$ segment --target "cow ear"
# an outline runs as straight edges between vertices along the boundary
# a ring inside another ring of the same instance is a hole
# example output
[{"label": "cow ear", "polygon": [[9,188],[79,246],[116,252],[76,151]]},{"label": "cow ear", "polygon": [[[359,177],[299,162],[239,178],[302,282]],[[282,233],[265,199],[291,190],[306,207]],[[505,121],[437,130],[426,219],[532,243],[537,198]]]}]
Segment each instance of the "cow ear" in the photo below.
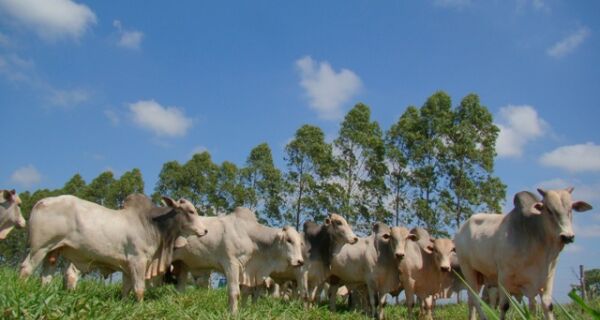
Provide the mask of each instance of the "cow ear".
[{"label": "cow ear", "polygon": [[539,215],[542,213],[543,207],[543,203],[541,202],[536,202],[531,206],[526,214],[525,214],[526,216],[531,215]]},{"label": "cow ear", "polygon": [[326,226],[329,226],[331,223],[331,219],[328,217],[326,217],[324,222]]},{"label": "cow ear", "polygon": [[13,200],[12,194],[11,192],[7,190],[3,190],[3,195],[2,193],[4,200],[9,202]]},{"label": "cow ear", "polygon": [[427,245],[424,249],[424,251],[428,254],[432,254],[433,252],[433,248],[434,248],[432,244]]},{"label": "cow ear", "polygon": [[175,248],[180,248],[185,247],[188,243],[187,239],[183,237],[179,236],[175,241]]},{"label": "cow ear", "polygon": [[572,204],[572,209],[578,212],[584,212],[592,209],[592,206],[589,204],[583,201],[577,201]]},{"label": "cow ear", "polygon": [[178,208],[179,206],[179,205],[176,201],[169,197],[165,196],[163,196],[162,199],[166,206],[173,208]]},{"label": "cow ear", "polygon": [[288,230],[288,226],[287,225],[282,228],[283,231],[287,231]]},{"label": "cow ear", "polygon": [[541,188],[538,188],[537,190],[539,194],[543,197],[545,197],[547,193],[547,191]]},{"label": "cow ear", "polygon": [[372,230],[375,234],[376,233],[379,231],[379,223],[375,222],[375,224],[374,222],[372,226]]}]

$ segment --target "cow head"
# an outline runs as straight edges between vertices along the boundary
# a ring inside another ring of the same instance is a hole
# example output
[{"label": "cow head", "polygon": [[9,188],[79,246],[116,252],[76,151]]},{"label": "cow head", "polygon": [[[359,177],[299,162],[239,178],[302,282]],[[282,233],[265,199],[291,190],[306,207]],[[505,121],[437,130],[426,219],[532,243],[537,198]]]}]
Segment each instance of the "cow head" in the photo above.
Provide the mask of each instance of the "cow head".
[{"label": "cow head", "polygon": [[571,187],[563,190],[551,190],[537,189],[543,198],[541,202],[537,202],[533,204],[529,211],[529,215],[545,215],[551,226],[550,229],[557,231],[556,236],[564,245],[573,242],[575,237],[572,222],[572,210],[579,212],[591,210],[592,206],[583,201],[579,201],[573,202],[571,194],[575,188]]},{"label": "cow head", "polygon": [[452,263],[455,259],[453,258],[456,253],[455,246],[453,240],[441,238],[433,240],[433,248],[432,250],[436,266],[440,271],[445,272],[452,272]]},{"label": "cow head", "polygon": [[341,239],[345,243],[353,244],[358,241],[358,237],[353,233],[352,229],[345,219],[340,215],[332,213],[325,220],[325,225],[328,229],[329,233],[336,239]]},{"label": "cow head", "polygon": [[199,237],[205,236],[208,232],[202,220],[203,219],[199,216],[195,207],[191,202],[183,198],[178,201],[176,201],[168,197],[163,197],[163,200],[166,205],[174,210],[176,217],[182,228],[183,236],[195,235]]},{"label": "cow head", "polygon": [[433,243],[434,241],[429,234],[426,229],[418,227],[411,229],[410,233],[416,236],[416,239],[417,243],[422,251],[428,254],[432,254],[433,252]]},{"label": "cow head", "polygon": [[12,229],[16,226],[19,228],[24,228],[26,225],[26,221],[22,215],[20,207],[21,201],[17,194],[15,190],[2,190],[0,196],[0,241],[6,238]]},{"label": "cow head", "polygon": [[417,235],[410,232],[407,228],[403,227],[392,227],[390,231],[389,238],[394,256],[399,263],[404,258],[406,250],[406,244],[410,241],[418,241]]},{"label": "cow head", "polygon": [[279,232],[277,237],[278,237],[280,243],[284,246],[284,250],[289,264],[294,267],[299,267],[303,265],[304,261],[302,253],[303,245],[303,240],[299,233],[293,227],[289,226],[284,226]]}]

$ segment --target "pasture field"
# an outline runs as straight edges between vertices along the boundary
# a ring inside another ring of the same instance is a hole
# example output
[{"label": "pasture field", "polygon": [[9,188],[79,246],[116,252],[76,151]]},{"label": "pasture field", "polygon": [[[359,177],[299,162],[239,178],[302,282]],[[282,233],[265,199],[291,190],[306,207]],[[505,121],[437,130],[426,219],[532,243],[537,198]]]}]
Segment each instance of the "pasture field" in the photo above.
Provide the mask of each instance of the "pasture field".
[{"label": "pasture field", "polygon": [[[107,285],[100,281],[90,280],[81,280],[77,289],[73,292],[62,291],[62,277],[57,276],[49,286],[42,287],[38,277],[32,277],[26,281],[19,280],[17,272],[13,269],[0,268],[0,318],[5,319],[182,319],[255,319],[259,320],[272,319],[370,319],[363,314],[347,310],[342,304],[338,304],[338,312],[330,313],[325,305],[305,310],[300,303],[270,298],[263,298],[255,305],[250,304],[240,309],[239,315],[232,317],[227,313],[227,298],[225,289],[204,289],[190,288],[183,294],[177,293],[172,286],[148,289],[144,303],[136,303],[132,295],[126,300],[120,299],[120,284]],[[437,307],[433,316],[437,319],[466,319],[467,307],[463,304],[459,305],[451,304]],[[406,319],[407,313],[405,306],[390,305],[386,307],[386,319]],[[575,319],[590,319],[583,315],[572,305],[565,306]],[[554,308],[558,319],[570,319],[558,309]],[[590,304],[597,309],[600,305],[600,299]]]}]

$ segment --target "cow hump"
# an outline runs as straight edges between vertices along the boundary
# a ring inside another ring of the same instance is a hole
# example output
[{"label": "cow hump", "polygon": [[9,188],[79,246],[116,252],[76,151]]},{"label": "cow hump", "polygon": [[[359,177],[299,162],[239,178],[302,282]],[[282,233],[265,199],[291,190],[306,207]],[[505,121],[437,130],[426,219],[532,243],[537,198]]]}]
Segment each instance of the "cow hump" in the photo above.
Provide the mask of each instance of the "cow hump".
[{"label": "cow hump", "polygon": [[513,202],[514,202],[514,206],[515,210],[524,214],[527,214],[530,209],[533,205],[535,203],[540,201],[538,197],[533,193],[528,191],[522,191],[515,194]]}]

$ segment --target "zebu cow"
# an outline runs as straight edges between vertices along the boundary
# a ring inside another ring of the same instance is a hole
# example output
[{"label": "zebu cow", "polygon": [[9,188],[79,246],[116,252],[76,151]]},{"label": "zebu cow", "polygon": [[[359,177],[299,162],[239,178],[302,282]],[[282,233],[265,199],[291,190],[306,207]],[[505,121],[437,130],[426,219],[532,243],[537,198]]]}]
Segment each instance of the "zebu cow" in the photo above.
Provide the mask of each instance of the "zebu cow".
[{"label": "zebu cow", "polygon": [[26,222],[22,215],[20,207],[21,203],[20,199],[14,190],[0,190],[0,240],[4,240],[15,226],[19,228],[23,228],[26,226]]},{"label": "zebu cow", "polygon": [[421,315],[428,319],[432,319],[433,300],[435,296],[441,296],[446,286],[450,284],[451,275],[452,268],[451,261],[455,251],[453,242],[449,239],[438,239],[432,240],[424,229],[417,228],[410,232],[420,235],[418,242],[407,242],[405,258],[400,262],[400,269],[402,284],[405,291],[407,305],[409,315],[412,315],[415,294],[421,302],[420,311]]},{"label": "zebu cow", "polygon": [[[67,195],[42,199],[34,207],[31,213],[29,231],[30,252],[22,263],[20,273],[22,278],[27,278],[44,261],[43,278],[49,279],[53,273],[58,255],[62,255],[83,273],[98,268],[102,273],[123,272],[123,297],[133,288],[139,302],[144,298],[145,280],[164,272],[170,263],[176,237],[191,235],[203,236],[208,232],[190,201],[182,199],[177,202],[169,198],[163,198],[168,207],[155,207],[146,195],[132,194],[125,201],[123,210],[112,210],[91,202]],[[74,275],[76,270],[70,266],[67,270],[67,275]]]},{"label": "zebu cow", "polygon": [[240,296],[240,285],[251,288],[264,283],[264,279],[274,272],[283,271],[289,266],[300,267],[304,262],[302,255],[302,240],[299,234],[293,227],[273,228],[259,224],[254,213],[246,208],[236,208],[234,212],[225,216],[203,218],[202,220],[211,231],[207,236],[201,238],[197,237],[187,237],[187,244],[175,250],[173,261],[180,273],[178,275],[178,289],[183,292],[187,278],[188,271],[216,270],[224,273],[227,279],[230,312],[236,313],[238,309],[238,300]]},{"label": "zebu cow", "polygon": [[339,244],[352,244],[357,243],[358,239],[345,219],[338,214],[332,213],[324,220],[324,225],[319,225],[312,221],[305,222],[303,226],[304,232],[303,236],[305,245],[303,252],[305,263],[301,268],[288,268],[283,272],[272,274],[272,278],[281,285],[286,281],[296,281],[300,295],[310,303],[314,303],[318,292],[322,289],[324,283],[328,278],[330,274],[330,269],[331,253],[334,247]]},{"label": "zebu cow", "polygon": [[[573,242],[575,236],[572,226],[572,210],[582,212],[593,208],[584,201],[573,202],[571,195],[573,188],[562,190],[549,190],[537,189],[544,199],[540,201],[535,194],[525,191],[517,193],[514,198],[514,209],[506,215],[488,214],[477,214],[468,219],[459,230],[455,237],[460,266],[470,287],[478,293],[484,280],[499,284],[512,295],[529,297],[531,309],[535,306],[535,297],[540,294],[546,319],[554,319],[552,311],[552,297],[554,277],[558,256],[566,244]],[[478,300],[469,292],[469,313],[471,319],[476,319],[475,308],[483,320],[485,318]],[[505,294],[500,293],[501,318],[504,319],[509,303]]]},{"label": "zebu cow", "polygon": [[374,317],[383,318],[383,309],[386,294],[396,290],[400,287],[399,263],[404,257],[404,251],[406,244],[410,240],[416,240],[416,236],[403,227],[397,227],[391,228],[383,223],[374,223],[372,236],[359,239],[355,245],[337,245],[332,252],[330,291],[330,309],[335,311],[335,295],[340,283],[351,287],[356,286],[366,285],[367,289],[371,313]]}]

